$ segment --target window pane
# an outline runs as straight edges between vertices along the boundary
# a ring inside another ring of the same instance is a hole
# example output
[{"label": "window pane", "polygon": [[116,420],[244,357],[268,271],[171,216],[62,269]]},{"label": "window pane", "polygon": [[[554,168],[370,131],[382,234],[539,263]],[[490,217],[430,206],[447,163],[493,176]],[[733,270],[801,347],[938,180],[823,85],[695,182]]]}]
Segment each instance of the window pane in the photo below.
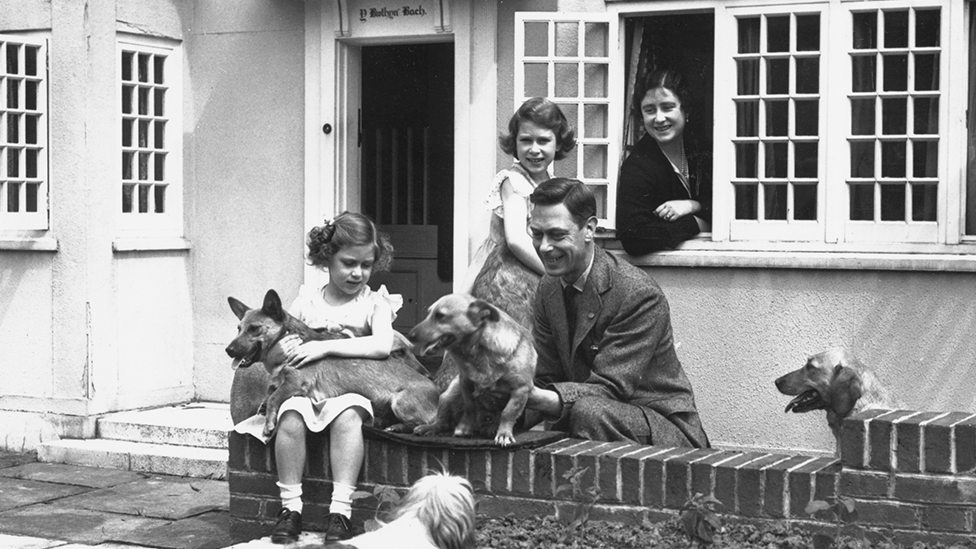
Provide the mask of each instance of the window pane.
[{"label": "window pane", "polygon": [[819,58],[796,58],[796,68],[797,72],[796,79],[796,93],[813,94],[819,92]]},{"label": "window pane", "polygon": [[133,103],[134,87],[129,85],[122,85],[122,114],[133,114]]},{"label": "window pane", "polygon": [[924,54],[918,53],[914,55],[915,65],[914,85],[916,91],[933,91],[939,89],[939,53],[934,53]]},{"label": "window pane", "polygon": [[850,219],[856,221],[872,221],[874,218],[874,184],[850,184]]},{"label": "window pane", "polygon": [[584,105],[584,113],[583,136],[589,138],[606,138],[608,130],[608,105]]},{"label": "window pane", "polygon": [[763,186],[764,188],[764,219],[783,220],[787,219],[787,184],[767,184]]},{"label": "window pane", "polygon": [[147,213],[149,210],[149,193],[151,186],[149,185],[139,185],[138,190],[138,211],[141,213]]},{"label": "window pane", "polygon": [[908,11],[884,11],[884,48],[903,48],[908,47]]},{"label": "window pane", "polygon": [[798,178],[816,178],[818,170],[818,143],[810,143],[802,142],[794,144],[794,176]]},{"label": "window pane", "polygon": [[595,196],[596,201],[597,217],[602,218],[607,218],[608,191],[606,186],[602,185],[587,185]]},{"label": "window pane", "polygon": [[938,133],[939,129],[939,98],[914,98],[914,133],[919,134],[928,134],[933,135]]},{"label": "window pane", "polygon": [[27,81],[25,89],[25,108],[28,110],[34,111],[38,110],[39,82],[35,81]]},{"label": "window pane", "polygon": [[579,56],[579,24],[575,22],[555,22],[555,56],[560,57],[575,57]]},{"label": "window pane", "polygon": [[765,157],[765,170],[764,177],[769,178],[787,178],[787,165],[788,143],[782,143],[765,143],[764,151]]},{"label": "window pane", "polygon": [[122,157],[122,176],[123,180],[133,180],[133,161],[134,157],[133,153],[127,152],[123,152]]},{"label": "window pane", "polygon": [[817,185],[794,185],[794,219],[799,220],[817,220]]},{"label": "window pane", "polygon": [[907,131],[907,98],[887,98],[882,100],[882,134],[887,135],[904,135]]},{"label": "window pane", "polygon": [[742,54],[755,53],[759,53],[760,20],[757,16],[756,17],[742,18],[738,19],[738,53]]},{"label": "window pane", "polygon": [[883,56],[883,69],[884,73],[883,80],[883,91],[907,91],[907,55],[897,54],[899,55],[887,55]]},{"label": "window pane", "polygon": [[877,12],[853,13],[853,49],[877,49]]},{"label": "window pane", "polygon": [[162,185],[156,185],[153,187],[154,195],[154,211],[157,213],[165,213],[165,193],[166,187]]},{"label": "window pane", "polygon": [[936,221],[936,217],[937,186],[933,184],[912,184],[912,221]]},{"label": "window pane", "polygon": [[153,144],[155,149],[163,149],[165,146],[164,140],[165,134],[165,122],[161,120],[157,120],[153,125],[154,129],[154,142]]},{"label": "window pane", "polygon": [[906,144],[903,140],[896,142],[881,142],[881,160],[882,164],[881,169],[882,173],[882,177],[893,178],[898,178],[905,177],[906,173]]},{"label": "window pane", "polygon": [[28,149],[26,152],[26,161],[25,170],[27,178],[38,178],[38,154],[40,152],[36,149]]},{"label": "window pane", "polygon": [[25,185],[25,212],[37,212],[39,203],[39,189],[40,185],[35,183],[29,183]]},{"label": "window pane", "polygon": [[766,100],[764,102],[766,109],[766,136],[787,136],[789,119],[788,114],[788,100]]},{"label": "window pane", "polygon": [[142,83],[149,83],[149,70],[150,54],[145,53],[141,53],[137,55],[138,71],[138,81]]},{"label": "window pane", "polygon": [[524,46],[525,50],[524,54],[527,56],[535,56],[540,57],[548,55],[548,22],[524,22]]},{"label": "window pane", "polygon": [[147,120],[140,120],[138,124],[138,146],[141,148],[145,148],[149,146],[149,126],[150,122]]},{"label": "window pane", "polygon": [[13,79],[6,79],[7,87],[7,107],[9,108],[16,109],[20,107],[19,98],[19,90],[21,81]]},{"label": "window pane", "polygon": [[606,64],[584,64],[584,79],[585,97],[592,98],[606,98],[608,95],[608,70],[609,66]]},{"label": "window pane", "polygon": [[756,178],[758,173],[758,144],[754,143],[735,143],[736,157],[736,178]]},{"label": "window pane", "polygon": [[148,180],[149,165],[150,153],[139,153],[138,158],[139,165],[138,166],[138,177],[140,181]]},{"label": "window pane", "polygon": [[122,143],[123,147],[133,147],[133,128],[135,121],[131,119],[122,119]]},{"label": "window pane", "polygon": [[6,176],[12,178],[20,177],[20,157],[23,152],[19,149],[11,148],[7,147],[7,171]]},{"label": "window pane", "polygon": [[584,155],[583,162],[584,177],[591,179],[605,179],[607,176],[607,145],[585,145],[583,148]]},{"label": "window pane", "polygon": [[798,100],[794,102],[795,118],[795,126],[794,130],[797,136],[813,136],[819,134],[819,105],[817,100]]},{"label": "window pane", "polygon": [[576,146],[570,151],[564,159],[553,163],[553,172],[556,177],[577,178],[580,176],[577,172],[577,161],[580,147]]},{"label": "window pane", "polygon": [[38,59],[40,48],[36,46],[25,46],[24,52],[25,56],[24,63],[25,67],[24,74],[28,76],[38,76]]},{"label": "window pane", "polygon": [[39,144],[38,141],[38,128],[40,116],[36,115],[27,115],[24,120],[25,122],[25,143],[35,145]]},{"label": "window pane", "polygon": [[881,221],[903,221],[906,219],[905,212],[905,184],[894,184],[892,185],[881,185]]},{"label": "window pane", "polygon": [[738,83],[737,90],[737,95],[758,95],[759,91],[759,59],[749,59],[747,60],[737,60],[737,79]]},{"label": "window pane", "polygon": [[758,219],[758,185],[752,184],[747,185],[735,185],[735,218],[741,220],[753,220]]},{"label": "window pane", "polygon": [[851,99],[852,119],[852,135],[874,135],[875,131],[875,98],[868,99]]},{"label": "window pane", "polygon": [[820,16],[817,14],[799,15],[796,17],[797,37],[797,51],[816,51],[820,49],[819,39],[820,37]]},{"label": "window pane", "polygon": [[924,178],[933,178],[937,177],[938,171],[938,141],[917,141],[913,143],[913,169],[912,173],[913,177]]},{"label": "window pane", "polygon": [[574,98],[579,96],[579,86],[578,71],[579,65],[575,63],[568,64],[566,63],[555,63],[554,68],[555,92],[555,97],[569,97]]},{"label": "window pane", "polygon": [[851,177],[858,178],[873,178],[875,173],[875,149],[873,140],[866,142],[851,142],[850,146],[851,154]]},{"label": "window pane", "polygon": [[165,163],[166,155],[162,153],[157,153],[154,157],[154,181],[160,182],[164,181],[165,173]]},{"label": "window pane", "polygon": [[548,73],[546,64],[540,64],[526,63],[524,66],[524,77],[525,89],[523,95],[527,97],[544,97],[549,95],[548,86]]},{"label": "window pane", "polygon": [[149,115],[149,108],[151,88],[145,87],[139,87],[138,90],[138,114],[143,115]]},{"label": "window pane", "polygon": [[122,194],[122,209],[123,213],[132,213],[133,209],[133,199],[134,185],[128,184],[123,185]]},{"label": "window pane", "polygon": [[767,52],[786,52],[790,51],[790,16],[773,16],[767,17]]},{"label": "window pane", "polygon": [[20,208],[20,202],[19,191],[22,184],[10,182],[6,183],[7,197],[7,212],[19,212]]},{"label": "window pane", "polygon": [[585,55],[591,57],[604,57],[608,55],[609,47],[609,25],[605,23],[585,23]]},{"label": "window pane", "polygon": [[857,92],[873,92],[876,88],[876,58],[873,56],[858,56],[852,57],[852,91]]},{"label": "window pane", "polygon": [[758,128],[759,118],[758,101],[746,101],[736,103],[737,113],[736,135],[740,137],[758,137]]},{"label": "window pane", "polygon": [[916,24],[915,47],[936,47],[940,45],[940,23],[941,21],[940,12],[937,8],[933,10],[916,10],[915,17]]},{"label": "window pane", "polygon": [[132,71],[132,65],[134,57],[134,53],[126,51],[122,53],[122,80],[126,82],[130,82],[133,80]]},{"label": "window pane", "polygon": [[10,75],[15,75],[19,73],[19,53],[22,46],[18,44],[7,43],[6,50],[6,73]]},{"label": "window pane", "polygon": [[789,94],[790,70],[790,66],[789,59],[767,59],[767,88],[766,92],[769,94]]},{"label": "window pane", "polygon": [[20,143],[20,123],[21,115],[11,113],[7,115],[7,143],[12,144]]},{"label": "window pane", "polygon": [[572,128],[576,129],[580,128],[578,115],[579,111],[577,103],[560,103],[558,106],[569,122]]},{"label": "window pane", "polygon": [[164,108],[165,104],[165,89],[156,89],[154,93],[154,116],[165,116]]}]

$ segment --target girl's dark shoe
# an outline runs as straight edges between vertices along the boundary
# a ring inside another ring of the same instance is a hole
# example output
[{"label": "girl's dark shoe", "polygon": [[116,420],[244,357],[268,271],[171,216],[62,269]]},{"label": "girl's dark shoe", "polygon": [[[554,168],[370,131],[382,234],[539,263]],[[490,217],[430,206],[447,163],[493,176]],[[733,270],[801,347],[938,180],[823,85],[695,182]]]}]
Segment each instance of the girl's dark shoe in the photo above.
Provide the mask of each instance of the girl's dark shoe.
[{"label": "girl's dark shoe", "polygon": [[349,518],[337,513],[329,513],[326,517],[327,528],[325,534],[325,541],[328,542],[348,540],[354,536],[353,526]]},{"label": "girl's dark shoe", "polygon": [[301,513],[284,508],[282,508],[277,517],[277,521],[271,533],[271,542],[278,544],[283,544],[297,541],[302,527],[302,520]]}]

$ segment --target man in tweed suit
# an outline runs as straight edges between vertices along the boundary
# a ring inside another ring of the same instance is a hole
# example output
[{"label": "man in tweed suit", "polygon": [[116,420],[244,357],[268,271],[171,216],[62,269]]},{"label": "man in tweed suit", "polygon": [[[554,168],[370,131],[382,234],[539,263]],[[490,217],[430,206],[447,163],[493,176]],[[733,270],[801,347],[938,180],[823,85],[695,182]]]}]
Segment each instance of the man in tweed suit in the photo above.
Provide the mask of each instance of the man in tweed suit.
[{"label": "man in tweed suit", "polygon": [[668,302],[659,286],[647,273],[595,246],[594,237],[597,224],[595,197],[585,185],[573,179],[557,178],[540,184],[529,198],[532,203],[529,228],[535,248],[547,271],[540,283],[534,303],[535,335],[538,354],[536,385],[527,404],[554,422],[553,429],[566,431],[573,437],[607,441],[626,441],[667,446],[709,447],[696,407],[692,387],[675,353]]}]

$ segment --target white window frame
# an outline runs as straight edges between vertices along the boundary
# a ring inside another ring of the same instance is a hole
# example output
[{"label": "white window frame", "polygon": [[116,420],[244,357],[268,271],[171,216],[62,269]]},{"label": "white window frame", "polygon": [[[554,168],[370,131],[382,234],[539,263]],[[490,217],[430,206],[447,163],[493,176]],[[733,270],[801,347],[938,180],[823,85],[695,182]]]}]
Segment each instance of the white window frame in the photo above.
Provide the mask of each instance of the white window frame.
[{"label": "white window frame", "polygon": [[[5,71],[0,73],[0,141],[0,231],[46,231],[49,227],[49,194],[50,190],[49,169],[49,109],[48,38],[47,33],[2,33],[0,37],[0,52],[3,62],[0,66]],[[14,153],[9,145],[16,145],[36,151],[36,175],[28,178],[26,156],[19,163],[19,172],[13,181],[18,187],[19,211],[8,211],[8,186],[11,182],[8,172],[8,155]],[[18,84],[18,104],[15,108],[8,105],[8,88],[10,76],[5,73],[7,48],[10,43],[20,46],[18,56],[18,71],[14,76]],[[26,75],[25,50],[24,46],[37,48],[36,75]],[[36,109],[28,110],[25,102],[27,94],[25,81],[36,82]],[[27,116],[38,116],[35,143],[28,143],[26,130]],[[36,196],[36,211],[25,211],[28,184],[37,185]],[[8,126],[12,114],[18,117],[17,142],[8,144]]]},{"label": "white window frame", "polygon": [[[530,95],[523,95],[526,89],[524,65],[528,63],[547,64],[547,97],[558,105],[574,105],[577,117],[568,121],[576,133],[576,146],[573,154],[558,163],[575,157],[576,167],[567,171],[577,174],[575,178],[592,187],[606,189],[606,216],[599,218],[599,227],[613,230],[616,213],[616,189],[621,157],[620,136],[623,130],[623,110],[615,99],[622,96],[624,87],[621,54],[617,38],[619,18],[606,13],[516,12],[515,17],[515,80],[513,113]],[[548,23],[547,47],[550,55],[529,57],[525,53],[525,23]],[[577,43],[579,56],[555,56],[556,25],[560,23],[579,23]],[[555,66],[557,62],[561,64],[578,63],[577,96],[557,96],[555,84]],[[606,56],[588,56],[585,41],[585,28],[587,24],[607,24]],[[607,78],[606,97],[587,97],[585,65],[605,65]],[[606,105],[607,126],[605,136],[586,135],[585,106]],[[598,149],[602,147],[606,151],[604,177],[588,176],[587,148]]]},{"label": "white window frame", "polygon": [[[182,44],[178,41],[125,33],[120,33],[117,38],[116,71],[117,111],[119,117],[117,141],[120,150],[117,156],[116,183],[118,191],[117,211],[119,216],[118,233],[124,237],[183,237],[183,157]],[[139,82],[138,61],[134,61],[132,81],[123,82],[123,61],[125,52],[165,57],[162,84],[154,82],[149,69],[149,82]],[[154,90],[165,88],[164,111],[162,115],[155,113],[153,103],[150,99],[148,113],[140,114],[138,108],[138,88],[133,93],[130,113],[123,113],[123,90],[134,83],[144,85]],[[164,120],[163,149],[153,149],[154,137],[150,132],[147,146],[139,147],[139,120],[152,124]],[[154,158],[160,150],[165,152],[165,164],[162,182],[154,180],[154,165],[147,166],[146,180],[140,179],[139,166],[139,152]],[[164,212],[155,212],[153,187],[158,183],[166,184]],[[132,197],[132,207],[130,212],[123,211],[123,193],[124,181],[136,182]],[[139,185],[142,180],[149,190],[148,212],[139,212]],[[123,127],[127,118],[135,118],[130,147],[123,143]],[[129,179],[123,179],[123,159],[126,154],[134,154]]]},{"label": "white window frame", "polygon": [[[852,2],[844,0],[803,1],[787,0],[758,4],[753,0],[717,0],[708,2],[687,0],[608,2],[607,13],[621,21],[625,18],[686,13],[713,13],[715,22],[714,96],[713,207],[712,235],[683,243],[682,250],[764,252],[800,252],[970,254],[976,252],[976,238],[961,236],[965,218],[965,188],[967,71],[952,71],[950,67],[967,66],[969,37],[967,27],[969,6],[961,0],[876,0]],[[939,178],[937,232],[924,243],[917,237],[904,239],[897,229],[882,235],[847,230],[849,162],[850,108],[847,102],[850,92],[851,12],[878,9],[918,9],[932,6],[941,7],[940,69]],[[724,91],[737,89],[733,54],[737,36],[735,16],[746,13],[802,12],[811,9],[822,12],[821,33],[827,35],[827,42],[821,42],[821,96],[820,115],[826,125],[820,134],[818,210],[823,227],[823,237],[809,240],[776,240],[742,231],[735,233],[733,191],[729,176],[734,174],[735,109],[731,94]],[[612,96],[614,124],[624,116],[623,93]],[[617,33],[620,46],[612,63],[622,68],[625,37]],[[612,138],[619,138],[621,130],[616,126]]]}]

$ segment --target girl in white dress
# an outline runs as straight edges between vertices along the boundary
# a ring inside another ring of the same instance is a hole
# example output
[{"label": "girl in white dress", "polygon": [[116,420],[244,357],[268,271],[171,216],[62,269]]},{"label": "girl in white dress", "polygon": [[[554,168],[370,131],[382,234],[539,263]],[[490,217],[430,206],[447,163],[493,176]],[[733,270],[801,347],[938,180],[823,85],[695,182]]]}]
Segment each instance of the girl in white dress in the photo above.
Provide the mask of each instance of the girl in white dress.
[{"label": "girl in white dress", "polygon": [[[307,236],[308,260],[311,265],[328,270],[330,281],[323,287],[302,286],[289,312],[313,328],[346,333],[350,338],[301,343],[296,335],[285,336],[281,344],[289,358],[288,366],[301,366],[329,356],[384,359],[394,350],[395,332],[392,326],[396,311],[402,306],[402,296],[389,294],[384,285],[374,292],[366,285],[371,274],[388,268],[392,258],[392,246],[367,216],[357,213],[344,212],[323,226],[313,228]],[[302,476],[306,463],[306,432],[329,431],[329,458],[333,482],[332,498],[326,520],[326,542],[352,538],[351,500],[363,461],[364,453],[362,425],[372,421],[372,408],[368,399],[358,394],[346,394],[335,398],[293,397],[282,404],[278,413],[274,447],[282,504],[282,508],[271,536],[274,543],[296,542],[301,531],[302,493]],[[263,439],[258,429],[245,429],[246,420],[236,428]]]}]

